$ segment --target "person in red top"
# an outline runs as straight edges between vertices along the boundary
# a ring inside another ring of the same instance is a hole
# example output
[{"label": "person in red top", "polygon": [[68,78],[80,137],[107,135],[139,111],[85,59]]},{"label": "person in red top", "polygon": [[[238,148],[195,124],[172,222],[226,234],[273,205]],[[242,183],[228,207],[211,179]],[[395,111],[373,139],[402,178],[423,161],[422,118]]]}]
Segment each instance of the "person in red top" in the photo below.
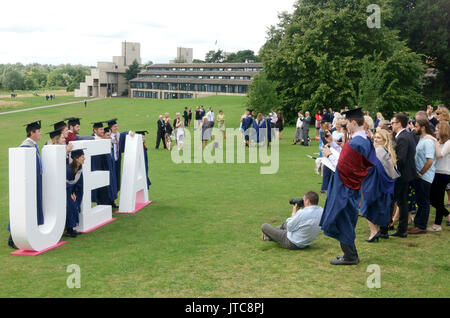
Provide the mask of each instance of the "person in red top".
[{"label": "person in red top", "polygon": [[321,112],[319,109],[315,115],[315,122],[316,134],[315,138],[316,140],[320,140],[319,133],[320,128],[320,124],[322,120],[323,116],[322,118]]},{"label": "person in red top", "polygon": [[71,141],[73,141],[77,139],[77,134],[79,134],[80,128],[80,118],[76,118],[70,117],[72,118],[67,118],[64,120],[68,120],[68,131],[66,139],[66,144],[67,144]]}]

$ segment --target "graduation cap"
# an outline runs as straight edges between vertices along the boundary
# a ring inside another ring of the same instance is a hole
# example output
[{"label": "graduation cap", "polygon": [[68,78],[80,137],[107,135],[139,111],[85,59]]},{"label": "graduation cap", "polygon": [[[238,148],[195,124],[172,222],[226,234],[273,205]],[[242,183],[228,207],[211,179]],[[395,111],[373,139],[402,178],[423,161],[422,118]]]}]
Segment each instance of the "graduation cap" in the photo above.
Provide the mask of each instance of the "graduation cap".
[{"label": "graduation cap", "polygon": [[136,134],[146,135],[145,134],[149,132],[147,131],[136,131]]},{"label": "graduation cap", "polygon": [[47,133],[49,134],[51,139],[52,139],[57,136],[60,136],[62,134],[62,130],[61,129],[57,129],[55,130]]},{"label": "graduation cap", "polygon": [[41,120],[38,121],[37,121],[24,125],[25,127],[26,125],[26,132],[28,133],[34,130],[41,129]]},{"label": "graduation cap", "polygon": [[359,108],[349,110],[345,112],[343,112],[343,116],[344,114],[346,119],[355,118],[363,118],[364,116],[363,111],[362,113],[362,108],[361,108],[357,107]]},{"label": "graduation cap", "polygon": [[111,127],[116,124],[117,124],[117,118],[112,119],[107,121],[109,127]]},{"label": "graduation cap", "polygon": [[58,122],[54,124],[53,124],[55,132],[56,130],[60,130],[64,127],[67,126],[65,122],[64,121],[60,121]]},{"label": "graduation cap", "polygon": [[79,126],[80,124],[80,119],[82,118],[71,117],[70,118],[66,118],[63,120],[68,120],[68,126],[74,126],[78,124]]},{"label": "graduation cap", "polygon": [[71,158],[74,159],[75,159],[83,155],[84,155],[84,151],[82,151],[88,149],[86,148],[81,148],[83,149],[79,149],[73,150],[71,152]]},{"label": "graduation cap", "polygon": [[92,122],[93,126],[93,128],[102,128],[103,126],[103,122],[101,121],[99,122]]}]

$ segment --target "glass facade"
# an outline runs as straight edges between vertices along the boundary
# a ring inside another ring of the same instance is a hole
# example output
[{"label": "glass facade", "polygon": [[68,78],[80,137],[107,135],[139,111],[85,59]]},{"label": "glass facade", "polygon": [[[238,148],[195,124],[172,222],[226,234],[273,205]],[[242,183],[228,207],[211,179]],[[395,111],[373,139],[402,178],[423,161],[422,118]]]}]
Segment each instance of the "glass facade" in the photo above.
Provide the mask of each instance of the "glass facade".
[{"label": "glass facade", "polygon": [[[155,89],[159,90],[180,91],[188,91],[211,92],[236,93],[242,94],[246,94],[248,91],[248,85],[241,85],[219,84],[203,84],[181,83],[156,83],[148,82],[144,83],[140,82],[131,82],[131,88],[144,89]],[[145,97],[143,96],[133,96],[136,97]],[[141,92],[136,90],[133,92]]]},{"label": "glass facade", "polygon": [[[254,74],[262,69],[262,63],[252,63],[212,64],[204,63],[199,65],[179,64],[175,64],[171,65],[163,64],[149,66],[147,69],[152,74],[140,73],[134,80],[130,81],[130,87],[132,90],[132,96],[140,98],[151,98],[174,99],[193,98],[196,92],[212,93],[217,94],[248,94],[248,87],[253,79]],[[186,83],[178,83],[182,81]]]}]

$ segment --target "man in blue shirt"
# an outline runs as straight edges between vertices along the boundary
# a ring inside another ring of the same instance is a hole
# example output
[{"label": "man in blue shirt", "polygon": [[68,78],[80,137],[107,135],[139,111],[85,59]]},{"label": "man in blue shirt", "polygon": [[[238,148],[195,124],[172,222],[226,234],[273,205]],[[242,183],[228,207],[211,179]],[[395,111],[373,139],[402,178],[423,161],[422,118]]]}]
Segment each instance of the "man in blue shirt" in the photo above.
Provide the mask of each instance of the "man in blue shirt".
[{"label": "man in blue shirt", "polygon": [[280,227],[274,227],[266,223],[262,225],[262,240],[267,241],[276,241],[284,248],[293,250],[305,248],[312,244],[315,238],[320,234],[321,230],[319,224],[322,216],[323,208],[317,205],[319,201],[319,197],[317,193],[310,191],[303,196],[304,206],[302,210],[296,203],[293,208],[292,216],[285,221]]},{"label": "man in blue shirt", "polygon": [[435,164],[436,160],[435,147],[433,140],[426,137],[433,134],[428,120],[420,118],[415,122],[415,133],[421,137],[416,147],[415,160],[417,176],[414,183],[418,208],[414,222],[414,227],[407,231],[408,234],[421,234],[426,233],[427,224],[430,211],[430,193],[431,185],[433,181],[435,173]]}]

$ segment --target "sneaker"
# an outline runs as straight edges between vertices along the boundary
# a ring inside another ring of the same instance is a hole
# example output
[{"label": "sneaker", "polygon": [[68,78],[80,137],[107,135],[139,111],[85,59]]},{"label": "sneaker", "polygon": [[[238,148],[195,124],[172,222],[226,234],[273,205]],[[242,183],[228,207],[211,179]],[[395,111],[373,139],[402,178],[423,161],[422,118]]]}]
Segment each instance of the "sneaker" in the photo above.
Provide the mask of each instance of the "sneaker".
[{"label": "sneaker", "polygon": [[434,225],[429,227],[428,226],[427,231],[432,232],[437,232],[442,231],[442,230],[441,226],[437,225]]},{"label": "sneaker", "polygon": [[269,237],[263,233],[262,234],[261,239],[264,241],[271,241],[270,237]]}]

